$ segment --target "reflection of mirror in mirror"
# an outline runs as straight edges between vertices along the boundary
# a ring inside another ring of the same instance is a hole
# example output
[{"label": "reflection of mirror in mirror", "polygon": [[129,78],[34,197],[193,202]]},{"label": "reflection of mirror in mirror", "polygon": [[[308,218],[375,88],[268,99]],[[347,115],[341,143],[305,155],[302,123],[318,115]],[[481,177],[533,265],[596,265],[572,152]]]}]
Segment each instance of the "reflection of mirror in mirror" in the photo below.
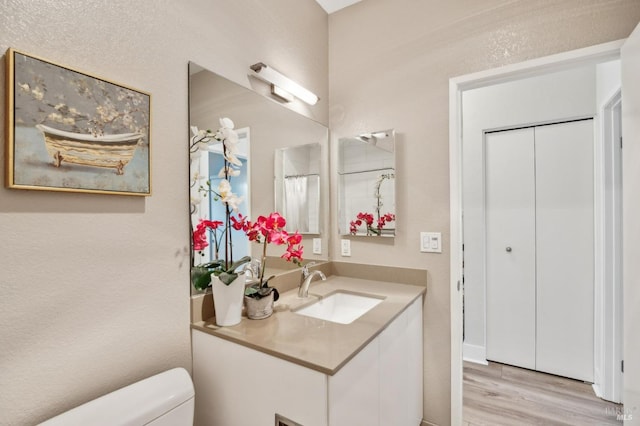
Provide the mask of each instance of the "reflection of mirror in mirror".
[{"label": "reflection of mirror in mirror", "polygon": [[276,210],[282,213],[287,221],[287,230],[292,231],[298,230],[302,234],[320,234],[320,188],[321,146],[318,142],[299,146],[277,149],[275,155],[275,194]]},{"label": "reflection of mirror in mirror", "polygon": [[395,236],[395,135],[393,129],[369,133],[363,133],[353,137],[339,138],[338,168],[339,178],[339,231],[341,235],[376,236]]}]

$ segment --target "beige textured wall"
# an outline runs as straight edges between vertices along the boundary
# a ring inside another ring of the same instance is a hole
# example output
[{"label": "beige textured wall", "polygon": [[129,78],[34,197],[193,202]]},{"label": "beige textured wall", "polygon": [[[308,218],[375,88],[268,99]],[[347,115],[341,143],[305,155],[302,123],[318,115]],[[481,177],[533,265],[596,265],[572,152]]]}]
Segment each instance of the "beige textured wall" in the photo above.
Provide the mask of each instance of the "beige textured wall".
[{"label": "beige textured wall", "polygon": [[[329,20],[330,106],[330,125],[334,144],[340,136],[394,127],[398,135],[397,172],[397,235],[394,240],[352,239],[350,258],[341,258],[338,238],[332,242],[333,259],[352,262],[428,268],[430,280],[425,305],[425,370],[424,419],[431,423],[447,425],[450,419],[450,383],[449,236],[448,79],[456,76],[626,37],[640,20],[640,3],[636,0],[564,0],[560,1],[462,0],[446,2],[434,0],[367,0],[331,15]],[[444,239],[442,254],[419,253],[419,231],[441,231]]]},{"label": "beige textured wall", "polygon": [[[176,365],[191,368],[189,316],[187,105],[187,61],[192,60],[248,87],[248,66],[260,60],[272,64],[315,91],[326,101],[301,111],[317,120],[327,122],[327,14],[312,0],[246,0],[242,1],[204,0],[83,1],[67,0],[3,0],[0,4],[0,50],[2,55],[0,79],[5,80],[5,49],[12,47],[152,93],[152,196],[147,198],[0,189],[0,425],[26,425],[35,423],[119,387]],[[0,120],[5,120],[4,100]],[[3,83],[0,98],[6,97]]]}]

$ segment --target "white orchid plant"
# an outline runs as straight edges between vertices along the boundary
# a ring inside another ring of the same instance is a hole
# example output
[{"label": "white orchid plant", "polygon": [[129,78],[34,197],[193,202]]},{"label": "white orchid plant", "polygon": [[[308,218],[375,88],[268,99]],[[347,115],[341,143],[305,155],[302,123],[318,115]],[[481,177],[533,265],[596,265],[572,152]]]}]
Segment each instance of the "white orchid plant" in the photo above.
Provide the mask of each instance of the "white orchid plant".
[{"label": "white orchid plant", "polygon": [[[210,152],[213,145],[222,144],[222,151],[224,159],[224,164],[218,175],[222,179],[216,189],[212,188],[210,180],[196,171],[191,179],[191,187],[197,187],[197,195],[191,197],[191,212],[195,213],[201,201],[201,197],[209,195],[222,202],[225,207],[225,215],[224,222],[204,219],[200,219],[192,233],[193,251],[201,251],[210,245],[207,240],[207,234],[211,230],[213,237],[214,260],[197,266],[206,271],[194,278],[194,286],[199,289],[205,289],[210,283],[211,272],[219,277],[221,281],[228,285],[238,276],[236,269],[252,260],[249,255],[235,262],[233,258],[233,248],[231,232],[231,213],[237,211],[243,198],[233,193],[230,181],[231,177],[239,175],[242,164],[237,157],[238,136],[235,130],[233,121],[228,118],[220,118],[220,127],[217,131],[201,130],[194,126],[191,127],[190,152],[191,161],[199,159],[203,152]],[[219,259],[220,248],[224,242],[225,252],[224,259]]]}]

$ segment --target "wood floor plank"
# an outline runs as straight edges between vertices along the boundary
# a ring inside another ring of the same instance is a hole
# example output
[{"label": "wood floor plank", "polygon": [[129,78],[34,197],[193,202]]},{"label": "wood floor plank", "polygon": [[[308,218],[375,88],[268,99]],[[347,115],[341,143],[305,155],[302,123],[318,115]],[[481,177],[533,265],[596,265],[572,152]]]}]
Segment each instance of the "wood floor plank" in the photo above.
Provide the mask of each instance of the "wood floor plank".
[{"label": "wood floor plank", "polygon": [[551,386],[560,388],[563,392],[580,394],[593,396],[592,388],[583,382],[549,374],[541,373],[534,371],[508,365],[503,365],[502,372],[503,379],[512,379],[515,381],[526,381],[532,386],[540,386],[545,388]]},{"label": "wood floor plank", "polygon": [[479,375],[485,376],[500,377],[502,376],[503,365],[498,363],[492,362],[487,365],[480,364],[471,362],[465,362],[464,364],[465,372],[472,373]]},{"label": "wood floor plank", "polygon": [[623,411],[620,405],[605,401],[595,396],[590,384],[556,376],[491,362],[488,366],[470,363],[464,363],[464,420],[471,426],[489,425],[494,426],[545,425],[620,425],[616,418],[616,414]]}]

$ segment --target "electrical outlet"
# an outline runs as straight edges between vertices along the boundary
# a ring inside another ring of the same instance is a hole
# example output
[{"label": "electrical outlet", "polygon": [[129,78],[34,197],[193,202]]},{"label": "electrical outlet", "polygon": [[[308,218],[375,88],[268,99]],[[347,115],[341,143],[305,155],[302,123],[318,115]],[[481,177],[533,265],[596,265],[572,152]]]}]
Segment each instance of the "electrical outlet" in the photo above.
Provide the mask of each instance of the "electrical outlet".
[{"label": "electrical outlet", "polygon": [[313,254],[319,255],[322,254],[322,242],[321,238],[313,238]]},{"label": "electrical outlet", "polygon": [[341,255],[346,257],[347,256],[351,256],[350,240],[346,239],[342,239],[341,242]]}]

